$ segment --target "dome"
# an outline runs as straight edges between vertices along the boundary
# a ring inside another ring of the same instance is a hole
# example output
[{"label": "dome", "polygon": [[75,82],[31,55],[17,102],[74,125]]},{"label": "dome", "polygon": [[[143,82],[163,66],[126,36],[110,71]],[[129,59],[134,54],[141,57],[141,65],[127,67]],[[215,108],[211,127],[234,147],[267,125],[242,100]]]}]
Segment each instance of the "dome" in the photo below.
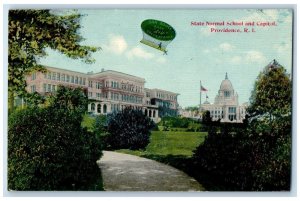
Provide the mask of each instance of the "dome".
[{"label": "dome", "polygon": [[223,80],[220,86],[220,90],[223,91],[233,91],[233,87],[232,84],[228,78],[227,74],[226,72],[225,80]]}]

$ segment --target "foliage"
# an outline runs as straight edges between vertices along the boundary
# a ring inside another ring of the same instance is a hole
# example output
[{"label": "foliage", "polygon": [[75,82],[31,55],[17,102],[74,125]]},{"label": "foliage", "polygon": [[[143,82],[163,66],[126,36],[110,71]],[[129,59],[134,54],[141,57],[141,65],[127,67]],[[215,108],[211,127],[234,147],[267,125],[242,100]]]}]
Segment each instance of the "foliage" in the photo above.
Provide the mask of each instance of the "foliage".
[{"label": "foliage", "polygon": [[171,109],[168,102],[166,102],[162,101],[162,105],[163,103],[162,107],[161,104],[158,108],[158,113],[159,117],[173,117],[178,115],[177,110],[173,109]]},{"label": "foliage", "polygon": [[174,128],[178,129],[179,128],[186,128],[187,131],[200,131],[201,126],[199,122],[195,120],[183,117],[163,117],[159,123],[158,126],[160,126],[164,128],[162,129],[166,131],[170,130],[174,130]]},{"label": "foliage", "polygon": [[100,134],[102,134],[107,133],[107,129],[108,123],[107,116],[105,115],[97,115],[97,116],[93,125],[93,131],[99,135]]},{"label": "foliage", "polygon": [[70,110],[77,111],[81,113],[83,113],[88,110],[87,109],[88,103],[88,98],[85,90],[81,88],[73,88],[60,85],[55,93],[55,95],[49,97],[49,102],[51,106],[56,108]]},{"label": "foliage", "polygon": [[209,134],[203,144],[198,147],[193,156],[192,174],[199,178],[204,177],[196,172],[202,172],[208,176],[213,182],[220,186],[220,190],[248,190],[263,191],[286,190],[290,190],[290,180],[291,142],[291,83],[282,66],[274,63],[271,65],[267,66],[263,73],[260,74],[255,84],[254,90],[251,97],[251,103],[248,109],[248,113],[247,118],[243,124],[226,124],[218,122],[212,122],[207,111],[204,115],[203,122],[208,129]]},{"label": "foliage", "polygon": [[287,74],[286,73],[284,68],[277,63],[273,64],[266,67],[264,71],[260,73],[255,83],[254,89],[251,96],[250,101],[250,105],[248,109],[248,113],[249,113],[251,117],[253,116],[257,117],[266,116],[270,122],[275,118],[280,117],[284,115],[290,115],[291,113],[292,87],[291,89],[292,84]]},{"label": "foliage", "polygon": [[107,148],[114,149],[143,149],[148,145],[150,136],[150,131],[155,125],[153,121],[149,117],[145,116],[141,110],[135,110],[127,108],[117,113],[114,113],[108,116],[108,123],[107,130],[109,134],[106,139],[106,144]]},{"label": "foliage", "polygon": [[186,107],[185,110],[190,111],[194,111],[194,112],[199,110],[199,107],[197,106],[188,106],[190,107]]},{"label": "foliage", "polygon": [[73,59],[81,59],[88,63],[93,62],[92,53],[98,49],[96,47],[84,46],[80,44],[84,39],[79,35],[81,15],[74,11],[57,12],[49,10],[44,10],[30,9],[26,10],[18,9],[18,10],[9,10],[8,39],[8,81],[10,108],[13,108],[13,102],[16,95],[30,99],[27,95],[25,88],[26,86],[25,75],[34,71],[45,71],[44,67],[38,64],[38,59],[41,57],[46,56],[45,48],[50,48],[56,50]]},{"label": "foliage", "polygon": [[[96,162],[102,155],[101,148],[101,142],[97,136],[81,127],[82,118],[83,114],[81,109],[83,102],[79,102],[66,101],[70,104],[65,105],[65,101],[58,101],[45,108],[31,107],[12,113],[9,117],[8,144],[8,189],[14,190],[92,190],[89,185],[99,179],[101,175]],[[77,100],[78,91],[69,90],[74,93],[67,97],[73,100]],[[63,96],[62,90],[58,95],[63,97],[54,97],[53,100],[66,100]]]},{"label": "foliage", "polygon": [[91,116],[88,114],[84,114],[83,117],[83,121],[81,122],[81,126],[87,128],[87,130],[91,132],[93,131],[93,127],[95,123],[95,119],[97,118]]}]

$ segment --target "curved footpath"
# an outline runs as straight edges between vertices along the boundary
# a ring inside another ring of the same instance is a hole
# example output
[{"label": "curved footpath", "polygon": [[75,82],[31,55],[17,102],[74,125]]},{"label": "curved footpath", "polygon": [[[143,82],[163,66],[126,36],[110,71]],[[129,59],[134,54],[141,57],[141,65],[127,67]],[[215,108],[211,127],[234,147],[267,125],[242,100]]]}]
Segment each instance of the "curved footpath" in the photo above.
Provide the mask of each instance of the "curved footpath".
[{"label": "curved footpath", "polygon": [[103,156],[97,163],[101,169],[102,173],[103,180],[104,186],[104,190],[109,191],[203,191],[205,190],[197,181],[178,169],[172,167],[152,160],[131,155],[119,153],[108,151],[103,151]]}]

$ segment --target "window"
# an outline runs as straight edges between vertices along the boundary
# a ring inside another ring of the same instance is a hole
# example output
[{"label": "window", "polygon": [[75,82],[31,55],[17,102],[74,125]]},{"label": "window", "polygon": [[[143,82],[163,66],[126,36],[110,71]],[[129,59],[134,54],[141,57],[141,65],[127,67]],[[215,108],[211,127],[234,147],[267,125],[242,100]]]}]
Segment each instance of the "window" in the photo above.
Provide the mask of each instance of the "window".
[{"label": "window", "polygon": [[43,92],[47,92],[47,84],[43,84]]},{"label": "window", "polygon": [[92,97],[92,92],[88,92],[88,97]]},{"label": "window", "polygon": [[101,93],[96,93],[97,98],[100,98],[101,97]]},{"label": "window", "polygon": [[235,115],[236,111],[236,107],[229,107],[228,111],[229,109],[229,113],[234,113]]},{"label": "window", "polygon": [[32,73],[31,80],[35,80],[36,78],[36,73],[34,73],[36,72]]},{"label": "window", "polygon": [[103,112],[104,114],[107,113],[107,105],[105,103],[103,106]]},{"label": "window", "polygon": [[91,106],[91,111],[95,111],[95,103],[92,103]]},{"label": "window", "polygon": [[65,82],[65,74],[62,74],[61,77],[61,81]]},{"label": "window", "polygon": [[57,73],[57,80],[60,81],[60,73]]},{"label": "window", "polygon": [[52,80],[56,80],[56,73],[54,71],[52,74]]},{"label": "window", "polygon": [[96,88],[99,89],[102,87],[102,83],[100,82],[96,82]]},{"label": "window", "polygon": [[111,87],[115,86],[114,85],[113,81],[111,81]]},{"label": "window", "polygon": [[44,73],[44,78],[47,79],[47,73]]},{"label": "window", "polygon": [[83,84],[84,86],[86,82],[86,78],[83,78]]},{"label": "window", "polygon": [[48,84],[48,92],[51,92],[51,84]]},{"label": "window", "polygon": [[230,97],[230,91],[224,91],[224,96],[226,97]]},{"label": "window", "polygon": [[56,85],[52,85],[52,91],[56,91]]},{"label": "window", "polygon": [[78,76],[76,76],[75,79],[75,84],[78,84]]},{"label": "window", "polygon": [[82,77],[79,77],[79,84],[82,85]]},{"label": "window", "polygon": [[48,72],[47,74],[47,78],[50,79],[51,79],[51,72]]},{"label": "window", "polygon": [[93,87],[93,82],[91,81],[89,81],[89,87],[93,88],[91,87]]},{"label": "window", "polygon": [[101,104],[98,104],[97,107],[97,112],[100,113],[101,113]]},{"label": "window", "polygon": [[74,83],[75,79],[74,81],[74,76],[71,76],[71,83]]},{"label": "window", "polygon": [[70,76],[68,74],[66,77],[66,82],[70,82]]},{"label": "window", "polygon": [[31,87],[31,93],[35,92],[36,91],[36,87],[37,86],[33,85]]}]

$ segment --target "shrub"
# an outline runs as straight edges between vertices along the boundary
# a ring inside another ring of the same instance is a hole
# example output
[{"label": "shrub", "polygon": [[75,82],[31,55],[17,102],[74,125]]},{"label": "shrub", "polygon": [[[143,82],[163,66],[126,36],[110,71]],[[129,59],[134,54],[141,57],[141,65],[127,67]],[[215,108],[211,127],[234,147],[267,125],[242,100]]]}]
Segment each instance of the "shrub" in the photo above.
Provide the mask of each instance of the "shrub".
[{"label": "shrub", "polygon": [[117,113],[114,113],[108,116],[108,126],[107,130],[109,134],[106,139],[107,148],[114,149],[133,149],[131,150],[143,149],[147,146],[150,141],[150,132],[155,126],[154,122],[148,117],[144,115],[141,110],[135,110],[127,108]]},{"label": "shrub", "polygon": [[100,140],[92,133],[81,127],[82,117],[82,113],[81,106],[77,107],[69,104],[66,108],[56,104],[45,108],[28,108],[15,112],[9,116],[8,145],[8,188],[12,190],[88,190],[90,185],[94,180],[99,178],[101,174],[96,162],[102,156]]}]

